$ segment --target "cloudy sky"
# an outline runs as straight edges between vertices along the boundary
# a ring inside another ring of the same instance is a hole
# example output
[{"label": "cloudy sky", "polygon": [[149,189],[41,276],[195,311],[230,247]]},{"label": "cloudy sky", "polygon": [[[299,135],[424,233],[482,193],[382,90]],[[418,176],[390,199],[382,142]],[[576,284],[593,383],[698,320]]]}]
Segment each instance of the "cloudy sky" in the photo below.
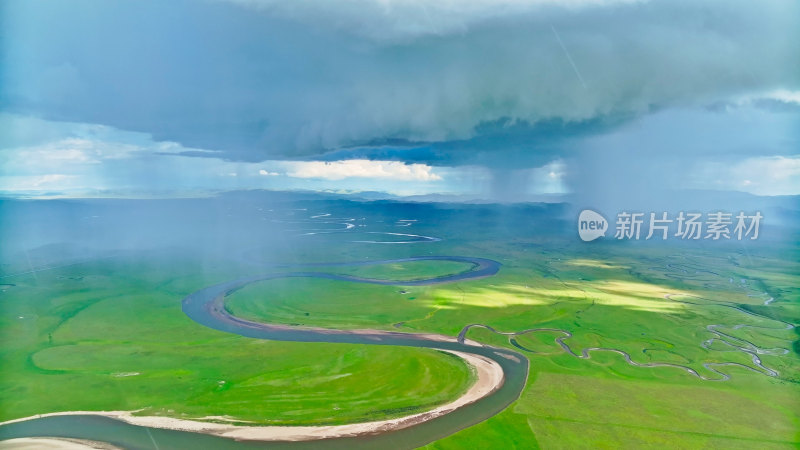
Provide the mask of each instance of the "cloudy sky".
[{"label": "cloudy sky", "polygon": [[800,3],[794,0],[726,1],[536,0],[313,0],[70,1],[4,0],[0,12],[0,196],[147,196],[198,195],[237,189],[301,189],[335,191],[382,191],[403,195],[450,193],[505,199],[571,194],[592,199],[685,189],[740,191],[760,195],[800,195]]}]

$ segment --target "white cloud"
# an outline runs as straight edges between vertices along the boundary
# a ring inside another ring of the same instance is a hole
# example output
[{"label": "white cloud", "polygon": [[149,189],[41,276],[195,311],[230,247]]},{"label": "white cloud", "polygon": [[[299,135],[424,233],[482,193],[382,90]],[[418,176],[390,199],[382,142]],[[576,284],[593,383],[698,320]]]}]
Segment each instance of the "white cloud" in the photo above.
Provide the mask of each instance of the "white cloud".
[{"label": "white cloud", "polygon": [[766,181],[779,183],[788,181],[794,178],[796,181],[800,181],[800,156],[787,157],[779,156],[772,156],[774,157],[750,158],[740,163],[733,168],[734,173],[747,174],[751,174],[757,176]]},{"label": "white cloud", "polygon": [[797,105],[800,105],[800,91],[794,91],[783,89],[772,91],[763,96],[765,98],[775,100],[785,103],[789,103]]},{"label": "white cloud", "polygon": [[366,178],[417,181],[437,181],[443,178],[434,172],[432,167],[424,164],[407,164],[397,161],[347,160],[330,162],[320,161],[297,161],[280,163],[286,168],[286,173],[289,177],[300,178],[314,178],[330,180],[342,180],[348,178]]},{"label": "white cloud", "polygon": [[793,105],[800,106],[800,90],[778,89],[754,94],[750,94],[742,96],[732,103],[737,106],[749,106],[756,102],[764,100],[770,100]]},{"label": "white cloud", "polygon": [[[214,155],[209,150],[184,147],[174,142],[157,141],[145,133],[134,133],[90,124],[55,122],[0,113],[0,128],[15,130],[18,139],[0,143],[0,196],[4,192],[16,195],[62,195],[79,197],[116,193],[120,195],[157,192],[162,193],[209,192],[245,189],[378,190],[399,192],[430,193],[447,186],[431,182],[443,181],[443,173],[450,177],[451,169],[392,161],[351,160],[329,162],[272,160],[264,162],[242,162],[226,161],[211,157],[183,157],[184,152]],[[27,129],[13,127],[26,123]],[[38,135],[43,138],[30,139]]]},{"label": "white cloud", "polygon": [[148,150],[135,145],[118,142],[109,142],[80,138],[68,137],[45,143],[28,147],[10,148],[0,149],[0,162],[3,166],[3,172],[9,174],[40,174],[44,172],[60,171],[100,164],[104,161],[130,158],[137,154],[144,153]]},{"label": "white cloud", "polygon": [[719,162],[706,163],[698,166],[694,172],[692,179],[693,187],[708,189],[726,189],[747,192],[758,195],[800,195],[800,155],[790,156],[791,157],[776,156],[748,158],[732,164]]},{"label": "white cloud", "polygon": [[76,186],[75,182],[79,180],[76,175],[58,174],[43,174],[45,175],[21,176],[0,176],[0,192],[4,191],[9,192],[17,192],[22,191],[26,192],[37,191],[62,191],[74,189]]},{"label": "white cloud", "polygon": [[[602,175],[599,184],[573,185],[567,177],[575,169],[573,161],[556,160],[536,168],[489,169],[477,166],[442,167],[383,160],[297,161],[233,162],[210,157],[189,157],[179,155],[186,151],[204,153],[208,150],[187,148],[175,143],[156,141],[148,135],[104,127],[97,140],[78,132],[97,127],[90,124],[75,124],[73,128],[59,122],[41,121],[38,129],[48,140],[39,144],[17,147],[4,147],[0,142],[0,192],[52,193],[61,191],[77,197],[95,192],[157,192],[184,191],[204,192],[243,189],[286,189],[376,191],[422,194],[448,192],[492,193],[496,198],[506,200],[527,195],[595,192],[611,178],[634,183],[636,176],[644,180],[628,191],[641,191],[665,183],[672,187],[745,191],[759,195],[800,195],[800,156],[788,151],[779,157],[782,147],[770,142],[769,136],[785,136],[785,124],[759,131],[746,140],[742,135],[733,136],[735,142],[748,148],[769,149],[774,156],[747,157],[748,153],[730,154],[731,143],[716,138],[711,143],[721,151],[692,168],[694,147],[685,147],[685,141],[671,141],[652,129],[641,124],[635,129],[645,132],[628,140],[612,139],[603,141],[600,147],[587,149],[582,156],[583,166]],[[736,121],[721,127],[700,121],[692,115],[682,122],[671,121],[669,130],[680,129],[694,142],[709,140],[693,138],[699,134],[687,126],[691,123],[711,131],[710,136],[721,136],[731,129],[759,130],[754,121]],[[663,145],[638,155],[641,143],[650,139]],[[654,158],[663,151],[674,166],[662,164],[667,160]],[[617,148],[622,152],[610,154],[602,149]],[[640,173],[645,166],[654,167],[650,172]],[[622,172],[607,172],[617,166]],[[764,118],[774,125],[775,117]],[[589,154],[596,154],[597,159],[587,159]],[[0,128],[6,126],[0,114]]]}]

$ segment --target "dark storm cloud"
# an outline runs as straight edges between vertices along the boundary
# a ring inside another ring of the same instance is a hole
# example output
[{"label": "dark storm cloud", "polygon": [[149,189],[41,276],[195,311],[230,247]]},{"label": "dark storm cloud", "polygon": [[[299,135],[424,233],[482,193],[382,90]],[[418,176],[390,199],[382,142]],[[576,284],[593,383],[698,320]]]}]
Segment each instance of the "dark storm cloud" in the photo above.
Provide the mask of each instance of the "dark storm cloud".
[{"label": "dark storm cloud", "polygon": [[[4,110],[58,120],[110,125],[121,129],[151,133],[155,139],[176,141],[187,147],[222,151],[225,159],[252,161],[356,155],[371,144],[373,155],[440,164],[471,163],[490,165],[538,164],[571,149],[571,139],[604,131],[630,119],[662,108],[713,104],[733,97],[777,88],[798,89],[800,69],[799,5],[793,1],[515,2],[466,2],[456,8],[449,3],[363,1],[337,3],[248,1],[237,2],[64,2],[8,1],[3,3],[3,63],[0,75],[0,99]],[[375,149],[380,142],[403,143],[392,150]],[[498,149],[509,157],[495,157]]]}]

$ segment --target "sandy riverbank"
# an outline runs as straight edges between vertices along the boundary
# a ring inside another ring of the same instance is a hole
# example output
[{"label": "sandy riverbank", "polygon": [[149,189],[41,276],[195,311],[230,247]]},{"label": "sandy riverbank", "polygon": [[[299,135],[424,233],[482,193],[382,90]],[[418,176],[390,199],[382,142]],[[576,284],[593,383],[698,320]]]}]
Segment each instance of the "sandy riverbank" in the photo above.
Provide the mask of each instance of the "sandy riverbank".
[{"label": "sandy riverbank", "polygon": [[131,411],[74,411],[44,414],[0,423],[0,425],[34,419],[40,417],[63,415],[101,415],[124,421],[134,425],[205,433],[240,440],[281,441],[298,441],[375,434],[388,431],[403,429],[444,415],[458,408],[474,402],[494,392],[502,386],[504,381],[503,370],[499,364],[483,356],[442,349],[465,360],[475,371],[477,380],[462,396],[451,402],[429,411],[395,419],[342,425],[322,426],[242,426],[156,416],[134,416]]}]

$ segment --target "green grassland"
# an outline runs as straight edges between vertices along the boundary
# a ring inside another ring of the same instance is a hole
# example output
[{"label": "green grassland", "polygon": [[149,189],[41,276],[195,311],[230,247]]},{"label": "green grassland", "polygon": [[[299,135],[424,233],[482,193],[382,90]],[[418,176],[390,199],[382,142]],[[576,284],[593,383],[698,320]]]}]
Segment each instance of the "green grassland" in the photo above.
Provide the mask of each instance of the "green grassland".
[{"label": "green grassland", "polygon": [[[343,328],[380,328],[413,332],[428,331],[456,335],[466,323],[484,323],[502,331],[519,331],[531,328],[559,328],[574,334],[565,341],[577,354],[585,347],[606,347],[626,351],[638,363],[665,362],[689,366],[707,378],[720,378],[702,364],[732,362],[754,367],[750,355],[716,341],[706,349],[701,344],[714,336],[706,326],[717,325],[717,330],[764,348],[792,349],[798,334],[770,317],[791,322],[798,318],[800,264],[788,257],[789,249],[749,253],[733,248],[661,247],[565,245],[562,249],[543,244],[473,242],[468,244],[439,244],[439,254],[479,254],[505,263],[496,277],[453,284],[419,287],[359,285],[342,281],[287,279],[257,283],[230,295],[228,308],[239,316],[291,324]],[[759,355],[765,365],[781,373],[776,379],[738,367],[716,367],[733,378],[725,382],[703,381],[680,369],[632,367],[617,353],[591,352],[591,359],[579,359],[563,351],[554,340],[564,333],[535,331],[512,338],[529,351],[532,373],[520,401],[494,418],[430,445],[434,448],[494,447],[593,448],[629,448],[658,447],[795,448],[800,441],[800,358],[794,350],[785,355]],[[510,339],[476,327],[467,336],[478,341],[514,349]],[[753,317],[731,307],[742,308],[767,317]],[[775,298],[769,306],[762,304],[770,297]]]},{"label": "green grassland", "polygon": [[430,409],[460,395],[474,379],[469,367],[452,355],[431,350],[336,344],[271,342],[244,338],[211,330],[193,323],[180,310],[180,299],[197,288],[239,275],[240,268],[226,266],[210,267],[191,263],[190,259],[159,261],[150,255],[147,263],[135,256],[41,272],[16,278],[13,286],[0,293],[0,330],[2,370],[0,374],[0,421],[48,412],[76,410],[141,410],[139,414],[193,418],[222,415],[245,424],[336,424],[392,418]]},{"label": "green grassland", "polygon": [[[519,295],[520,302],[538,302],[538,306],[517,316],[500,314],[483,322],[509,332],[538,326],[569,329],[575,336],[565,341],[575,350],[590,346],[617,348],[629,352],[636,362],[671,362],[689,366],[708,376],[714,375],[703,370],[702,362],[734,361],[753,366],[748,355],[722,347],[720,351],[705,350],[700,343],[714,336],[705,328],[709,324],[728,325],[719,329],[747,339],[760,346],[790,348],[797,339],[796,330],[787,330],[778,322],[753,317],[719,305],[729,304],[796,323],[798,299],[798,263],[783,251],[756,256],[729,249],[654,248],[588,246],[557,251],[537,247],[545,262],[527,261],[539,270],[525,273],[525,290],[520,290],[519,282],[506,285],[495,279],[493,283]],[[783,356],[761,356],[766,365],[781,372],[777,379],[736,368],[721,368],[733,377],[727,382],[705,382],[674,368],[632,368],[617,354],[593,352],[591,360],[572,358],[552,343],[558,333],[544,332],[519,336],[517,341],[532,350],[530,380],[519,402],[495,418],[428,446],[432,448],[460,448],[468,442],[478,445],[527,447],[531,442],[545,448],[796,448],[800,439],[800,390],[797,377],[800,361],[795,351]],[[470,338],[507,346],[509,339],[479,329],[470,332]],[[689,262],[701,269],[717,272],[718,276],[702,273],[678,273],[664,266]],[[678,299],[690,298],[696,305],[671,302],[663,296],[675,293],[697,297],[671,297]],[[776,301],[764,307],[765,297],[749,297],[766,289]],[[525,267],[527,251],[518,251],[514,266]],[[730,330],[736,324],[747,324],[764,327]],[[513,427],[513,433],[493,433],[494,428]],[[497,277],[512,276],[513,267]]]},{"label": "green grassland", "polygon": [[[524,352],[531,362],[528,384],[519,400],[495,417],[432,444],[428,448],[796,448],[800,443],[800,366],[797,329],[786,329],[784,322],[800,321],[800,260],[794,247],[758,248],[628,245],[617,243],[586,244],[534,239],[483,240],[468,237],[408,246],[332,245],[262,252],[266,262],[307,262],[379,260],[426,254],[482,256],[504,263],[496,277],[434,286],[384,286],[311,278],[274,279],[250,285],[228,296],[227,308],[235,315],[261,321],[334,328],[371,328],[412,332],[434,332],[454,336],[467,324],[482,323],[510,333],[538,327],[561,329],[573,334],[564,341],[576,353],[587,347],[619,348],[639,363],[662,362],[685,365],[710,378],[719,378],[703,364],[733,362],[753,367],[751,356],[717,341],[705,348],[703,342],[716,337],[707,326],[762,348],[789,348],[787,355],[760,355],[764,365],[780,372],[777,378],[735,367],[717,368],[732,377],[727,382],[703,381],[681,369],[633,367],[615,352],[592,352],[590,360],[569,355],[554,341],[566,334],[547,330],[508,337],[475,327],[467,335],[471,339]],[[146,409],[141,413],[191,417],[226,415],[237,420],[282,424],[337,423],[403,415],[455,398],[472,380],[468,368],[452,357],[433,351],[365,346],[265,342],[219,333],[190,322],[180,311],[180,298],[197,288],[258,271],[253,265],[201,261],[130,258],[122,262],[75,266],[20,279],[0,294],[3,369],[0,378],[0,403],[4,419],[50,411],[88,409]],[[466,264],[425,261],[356,267],[321,266],[315,270],[372,278],[411,280],[467,270]],[[733,307],[759,314],[751,316]]]},{"label": "green grassland", "polygon": [[365,278],[381,280],[398,280],[407,281],[437,277],[464,272],[472,268],[472,264],[452,261],[423,261],[411,261],[396,263],[360,266],[344,266],[323,268],[324,271],[332,271],[337,273]]}]

